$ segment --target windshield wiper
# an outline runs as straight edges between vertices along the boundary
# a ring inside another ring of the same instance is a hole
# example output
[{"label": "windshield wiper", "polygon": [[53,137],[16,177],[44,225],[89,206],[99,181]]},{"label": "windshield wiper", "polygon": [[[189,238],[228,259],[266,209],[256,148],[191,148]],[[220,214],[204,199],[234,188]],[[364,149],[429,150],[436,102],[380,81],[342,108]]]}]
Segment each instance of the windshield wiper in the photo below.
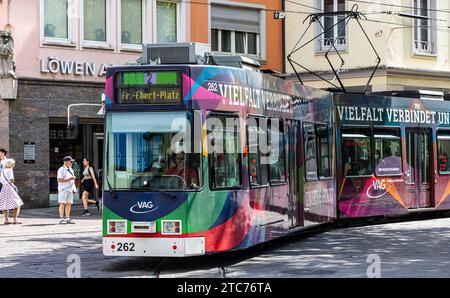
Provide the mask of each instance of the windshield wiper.
[{"label": "windshield wiper", "polygon": [[[145,188],[141,187],[142,188],[137,188],[139,189],[149,191],[153,191],[158,192],[166,196],[172,200],[175,201],[177,200],[176,196],[164,191],[156,189],[149,187]],[[109,179],[108,175],[105,175],[106,181],[108,185],[109,191],[112,197],[112,198],[116,199],[118,196],[116,192],[114,190],[109,180]]]},{"label": "windshield wiper", "polygon": [[171,199],[171,200],[176,201],[176,196],[169,193],[165,191],[156,189],[150,187],[148,188],[140,188],[143,189],[150,191],[154,191],[162,194],[166,196]]},{"label": "windshield wiper", "polygon": [[105,174],[106,181],[108,185],[109,191],[113,199],[117,199],[118,195],[117,197],[117,194],[112,187],[110,183],[109,178],[107,174]]}]

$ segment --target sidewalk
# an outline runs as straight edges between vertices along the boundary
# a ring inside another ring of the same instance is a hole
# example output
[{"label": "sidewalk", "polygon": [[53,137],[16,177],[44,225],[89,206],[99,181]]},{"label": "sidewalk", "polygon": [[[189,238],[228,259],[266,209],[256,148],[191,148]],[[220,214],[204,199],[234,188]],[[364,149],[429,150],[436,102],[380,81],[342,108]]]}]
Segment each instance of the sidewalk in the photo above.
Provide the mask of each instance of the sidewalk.
[{"label": "sidewalk", "polygon": [[[81,256],[83,263],[83,269],[87,267],[90,262],[94,262],[93,266],[99,266],[98,262],[103,260],[107,261],[102,254],[102,228],[101,213],[94,205],[90,209],[91,216],[80,216],[83,210],[83,206],[74,206],[72,213],[75,224],[59,224],[59,216],[57,207],[37,209],[23,209],[20,214],[21,225],[4,225],[4,220],[0,218],[0,277],[66,277],[66,270],[71,263],[67,261],[70,255]],[[84,271],[82,276],[90,276]]]},{"label": "sidewalk", "polygon": [[[26,209],[22,209],[19,216],[21,219],[30,218],[55,218],[55,219],[59,218],[59,206],[51,206],[53,207],[46,208]],[[102,219],[101,209],[97,211],[97,207],[92,205],[89,206],[90,216],[79,216],[84,210],[83,205],[73,205],[71,211],[71,217],[75,219]]]},{"label": "sidewalk", "polygon": [[[20,211],[19,220],[23,223],[19,225],[10,224],[5,226],[3,217],[0,218],[0,238],[11,237],[15,238],[20,236],[33,235],[37,236],[42,235],[61,234],[94,233],[100,237],[102,224],[101,219],[102,218],[101,213],[95,206],[89,208],[91,215],[89,216],[80,216],[84,209],[82,206],[74,206],[72,209],[71,216],[74,220],[76,224],[64,225],[59,224],[59,215],[57,207],[34,209],[24,209]],[[11,213],[10,215],[10,221],[12,221]]]}]

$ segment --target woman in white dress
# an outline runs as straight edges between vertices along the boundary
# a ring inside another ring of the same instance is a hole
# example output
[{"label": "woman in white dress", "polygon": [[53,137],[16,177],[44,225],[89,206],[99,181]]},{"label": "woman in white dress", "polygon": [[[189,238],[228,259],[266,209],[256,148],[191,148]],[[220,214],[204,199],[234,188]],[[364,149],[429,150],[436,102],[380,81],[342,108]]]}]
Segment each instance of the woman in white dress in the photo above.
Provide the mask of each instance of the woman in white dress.
[{"label": "woman in white dress", "polygon": [[19,208],[23,205],[23,202],[19,196],[17,191],[17,187],[14,185],[14,181],[13,168],[16,162],[12,159],[9,159],[4,162],[4,168],[1,175],[0,180],[3,186],[0,193],[0,210],[3,210],[5,220],[5,224],[10,224],[8,215],[9,210],[13,209],[13,213],[14,219],[13,224],[22,224],[17,220]]}]

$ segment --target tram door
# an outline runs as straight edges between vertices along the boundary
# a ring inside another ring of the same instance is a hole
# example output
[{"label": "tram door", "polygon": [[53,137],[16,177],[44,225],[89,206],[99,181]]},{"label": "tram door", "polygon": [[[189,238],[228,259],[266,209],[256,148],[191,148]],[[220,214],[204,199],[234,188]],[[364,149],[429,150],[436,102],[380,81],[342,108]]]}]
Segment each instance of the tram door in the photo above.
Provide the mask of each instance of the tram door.
[{"label": "tram door", "polygon": [[414,199],[409,202],[409,208],[411,209],[432,207],[431,197],[432,175],[431,167],[432,163],[432,140],[431,129],[406,129],[406,140],[407,166],[408,192],[415,194]]},{"label": "tram door", "polygon": [[299,152],[300,152],[298,143],[300,135],[299,136],[300,125],[299,121],[294,121],[287,122],[287,126],[288,144],[289,148],[288,153],[288,160],[289,164],[288,168],[289,172],[289,205],[288,209],[289,225],[290,227],[294,227],[301,224],[299,215],[298,211],[300,210],[299,205],[299,165],[298,167],[299,159]]}]

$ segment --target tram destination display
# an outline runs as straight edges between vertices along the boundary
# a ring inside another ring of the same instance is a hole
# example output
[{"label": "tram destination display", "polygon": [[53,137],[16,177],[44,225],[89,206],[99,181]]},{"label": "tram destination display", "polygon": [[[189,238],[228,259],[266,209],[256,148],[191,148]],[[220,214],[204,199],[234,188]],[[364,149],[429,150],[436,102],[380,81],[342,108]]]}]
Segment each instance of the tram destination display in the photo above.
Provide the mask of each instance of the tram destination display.
[{"label": "tram destination display", "polygon": [[117,103],[122,104],[153,104],[166,105],[179,104],[182,99],[182,95],[181,76],[179,71],[135,71],[133,72],[123,72],[116,75],[116,91]]}]

